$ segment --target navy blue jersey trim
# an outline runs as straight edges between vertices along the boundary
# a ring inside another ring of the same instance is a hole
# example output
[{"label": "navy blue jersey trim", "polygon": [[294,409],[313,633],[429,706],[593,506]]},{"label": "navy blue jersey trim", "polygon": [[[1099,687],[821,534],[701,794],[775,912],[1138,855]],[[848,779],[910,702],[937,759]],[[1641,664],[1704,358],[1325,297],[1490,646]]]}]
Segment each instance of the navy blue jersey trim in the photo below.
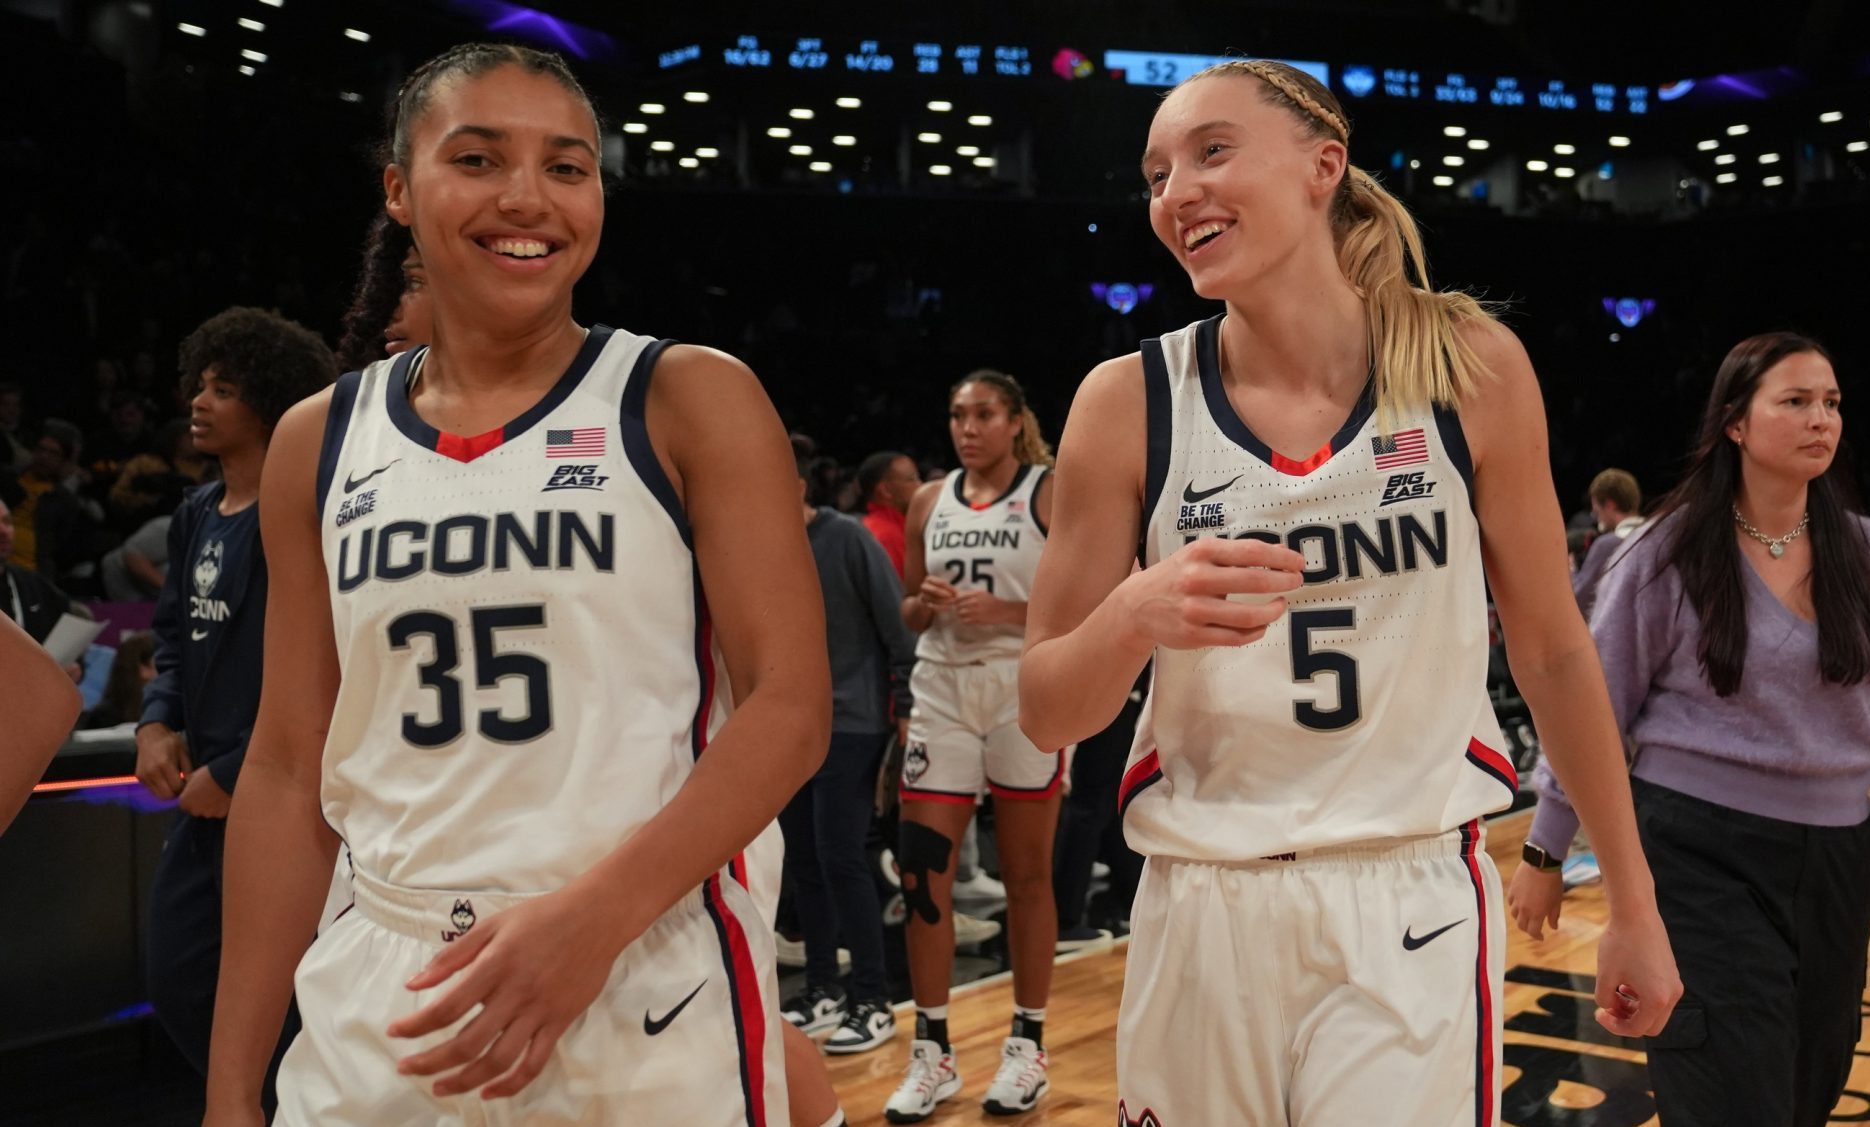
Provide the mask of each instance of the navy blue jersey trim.
[{"label": "navy blue jersey trim", "polygon": [[1436,404],[1433,412],[1436,425],[1445,452],[1458,471],[1466,489],[1471,510],[1478,514],[1477,500],[1474,488],[1474,476],[1472,459],[1458,412],[1452,408]]},{"label": "navy blue jersey trim", "polygon": [[709,876],[703,886],[702,901],[715,928],[721,951],[734,1025],[740,1078],[747,1123],[752,1126],[756,1121],[754,1096],[746,1050],[747,1040],[746,1021],[740,1003],[740,986],[734,963],[734,954],[726,923],[716,902],[718,897],[723,904],[726,898],[719,893],[719,873]]},{"label": "navy blue jersey trim", "polygon": [[692,532],[679,497],[656,455],[648,433],[645,416],[647,393],[656,363],[672,341],[658,339],[646,346],[640,354],[630,375],[622,397],[620,431],[626,455],[639,477],[669,516],[685,545],[693,550]]},{"label": "navy blue jersey trim", "polygon": [[[611,337],[613,329],[600,324],[593,324],[572,362],[551,389],[531,408],[500,428],[503,443],[517,439],[562,404],[575,391]],[[420,417],[409,402],[408,381],[410,366],[428,351],[427,345],[399,355],[385,384],[386,407],[393,425],[406,437],[427,449],[436,450],[442,433]]]},{"label": "navy blue jersey trim", "polygon": [[917,795],[942,795],[959,798],[964,798],[971,802],[975,801],[979,796],[977,792],[960,792],[915,786],[914,784],[908,784],[901,788]]},{"label": "navy blue jersey trim", "polygon": [[[1219,331],[1224,313],[1199,324],[1196,334],[1196,351],[1199,376],[1205,401],[1215,424],[1228,438],[1266,464],[1283,472],[1280,461],[1291,461],[1282,457],[1275,461],[1275,452],[1254,434],[1234,408],[1227,395],[1219,365]],[[1376,409],[1374,374],[1368,379],[1356,405],[1328,444],[1333,457],[1345,450]],[[1305,457],[1310,458],[1314,452],[1307,451]]]},{"label": "navy blue jersey trim", "polygon": [[1141,514],[1137,557],[1139,565],[1147,566],[1147,541],[1150,523],[1166,483],[1173,447],[1173,405],[1168,371],[1159,339],[1144,340],[1141,347],[1145,394],[1147,439],[1145,492]]},{"label": "navy blue jersey trim", "polygon": [[1051,467],[1043,467],[1039,467],[1039,476],[1033,487],[1030,508],[1031,517],[1034,525],[1042,536],[1049,536],[1049,526],[1040,513],[1039,496],[1046,479],[1052,472]]},{"label": "navy blue jersey trim", "polygon": [[1137,797],[1151,786],[1163,780],[1163,772],[1158,768],[1139,780],[1135,786],[1126,793],[1121,796],[1118,813],[1120,822],[1126,814],[1128,807]]},{"label": "navy blue jersey trim", "polygon": [[[975,511],[984,511],[1008,499],[1019,487],[1033,468],[1031,464],[1021,463],[1008,488],[993,501]],[[964,487],[967,471],[963,469],[955,473],[953,493],[957,502],[970,509],[975,507],[966,499]]]},{"label": "navy blue jersey trim", "polygon": [[329,492],[335,478],[344,440],[353,411],[362,376],[362,372],[351,372],[340,377],[334,385],[322,439],[316,481],[316,515],[322,521]]},{"label": "navy blue jersey trim", "polygon": [[1517,796],[1517,787],[1515,782],[1489,763],[1475,755],[1471,750],[1465,753],[1468,761],[1501,783],[1511,793]]},{"label": "navy blue jersey trim", "polygon": [[987,781],[991,787],[1014,794],[1041,794],[1058,787],[1064,767],[1064,757],[1062,753],[1054,753],[1057,761],[1053,775],[1047,782],[1039,786],[1029,787],[1014,786],[997,782],[988,776]]}]

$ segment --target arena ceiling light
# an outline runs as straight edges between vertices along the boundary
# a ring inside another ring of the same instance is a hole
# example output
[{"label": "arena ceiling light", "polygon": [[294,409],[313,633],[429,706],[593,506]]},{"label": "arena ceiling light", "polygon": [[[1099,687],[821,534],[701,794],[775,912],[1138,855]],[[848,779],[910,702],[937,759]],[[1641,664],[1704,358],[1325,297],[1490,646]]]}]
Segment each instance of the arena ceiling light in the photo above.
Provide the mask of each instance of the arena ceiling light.
[{"label": "arena ceiling light", "polygon": [[813,172],[820,173],[830,172],[833,166],[829,161],[813,161],[808,166],[809,170]]},{"label": "arena ceiling light", "polygon": [[276,8],[283,8],[285,0],[260,0],[260,3]]},{"label": "arena ceiling light", "polygon": [[241,56],[251,62],[258,63],[265,63],[268,57],[265,53],[250,49],[242,49]]},{"label": "arena ceiling light", "polygon": [[957,155],[968,157],[979,156],[980,150],[978,146],[970,145],[961,145],[956,148]]},{"label": "arena ceiling light", "polygon": [[1554,153],[1558,155],[1573,155],[1576,151],[1576,146],[1568,143],[1558,143],[1553,146]]},{"label": "arena ceiling light", "polygon": [[1619,135],[1613,135],[1608,138],[1608,142],[1611,147],[1618,148],[1629,147],[1631,143],[1630,137]]},{"label": "arena ceiling light", "polygon": [[695,153],[696,157],[704,159],[713,159],[719,157],[719,152],[718,148],[712,147],[698,147]]},{"label": "arena ceiling light", "polygon": [[927,109],[933,112],[948,112],[952,110],[953,106],[951,102],[944,100],[932,100],[927,103]]},{"label": "arena ceiling light", "polygon": [[665,140],[652,141],[649,147],[652,151],[661,152],[667,152],[674,151],[675,147],[674,142]]},{"label": "arena ceiling light", "polygon": [[1779,153],[1761,153],[1758,158],[1760,164],[1774,164],[1779,162],[1781,158]]},{"label": "arena ceiling light", "polygon": [[939,144],[942,140],[942,135],[937,132],[922,132],[917,135],[917,140],[924,143]]},{"label": "arena ceiling light", "polygon": [[684,101],[689,103],[700,104],[706,103],[711,99],[708,93],[700,91],[688,91],[683,94]]},{"label": "arena ceiling light", "polygon": [[1870,149],[1870,142],[1862,141],[1854,141],[1846,144],[1846,151],[1853,153],[1863,152]]},{"label": "arena ceiling light", "polygon": [[990,126],[994,123],[991,115],[979,114],[969,116],[966,120],[969,125],[974,126]]},{"label": "arena ceiling light", "polygon": [[860,98],[847,96],[837,98],[835,102],[837,107],[847,109],[854,109],[861,108],[862,103]]},{"label": "arena ceiling light", "polygon": [[952,168],[946,164],[931,165],[929,171],[931,175],[940,176],[949,176],[952,172]]},{"label": "arena ceiling light", "polygon": [[991,156],[978,156],[972,159],[972,163],[975,167],[984,168],[993,168],[996,164],[995,158]]},{"label": "arena ceiling light", "polygon": [[1576,174],[1575,169],[1570,167],[1562,166],[1553,169],[1553,174],[1558,177],[1563,178],[1573,178]]},{"label": "arena ceiling light", "polygon": [[1842,112],[1836,111],[1830,111],[1819,114],[1819,122],[1829,124],[1841,122],[1844,116]]},{"label": "arena ceiling light", "polygon": [[854,135],[843,134],[833,136],[832,142],[835,146],[846,147],[856,146],[857,140]]},{"label": "arena ceiling light", "polygon": [[1442,162],[1445,166],[1454,167],[1464,166],[1465,158],[1457,155],[1447,155],[1442,158]]},{"label": "arena ceiling light", "polygon": [[639,111],[644,114],[649,115],[658,115],[666,112],[666,106],[660,103],[644,103],[639,105]]},{"label": "arena ceiling light", "polygon": [[1749,133],[1749,127],[1745,124],[1738,124],[1727,127],[1726,132],[1727,136],[1741,136]]},{"label": "arena ceiling light", "polygon": [[1718,184],[1730,184],[1737,181],[1737,174],[1729,172],[1717,174],[1715,179]]},{"label": "arena ceiling light", "polygon": [[340,91],[339,96],[340,100],[352,104],[358,104],[363,101],[363,97],[361,93],[353,91]]},{"label": "arena ceiling light", "polygon": [[360,43],[368,43],[372,40],[370,33],[354,28],[345,28],[344,33],[345,37]]},{"label": "arena ceiling light", "polygon": [[767,128],[766,133],[768,137],[778,139],[786,139],[792,137],[792,131],[789,127],[781,126],[775,126]]},{"label": "arena ceiling light", "polygon": [[628,134],[642,134],[647,132],[648,127],[645,123],[635,122],[626,122],[622,127],[623,131]]},{"label": "arena ceiling light", "polygon": [[1762,185],[1768,187],[1774,187],[1781,186],[1784,182],[1784,177],[1777,175],[1766,176],[1762,180]]},{"label": "arena ceiling light", "polygon": [[177,25],[178,30],[185,34],[197,37],[205,37],[207,33],[206,28],[190,23],[182,22]]},{"label": "arena ceiling light", "polygon": [[1433,178],[1434,185],[1438,187],[1452,187],[1455,181],[1453,177],[1445,175],[1438,175]]},{"label": "arena ceiling light", "polygon": [[1735,154],[1727,153],[1724,153],[1715,155],[1714,160],[1715,165],[1730,165],[1736,162],[1737,158]]},{"label": "arena ceiling light", "polygon": [[1467,130],[1465,127],[1457,125],[1444,126],[1443,132],[1445,136],[1452,138],[1458,138],[1466,136]]},{"label": "arena ceiling light", "polygon": [[252,76],[257,73],[256,68],[250,65],[243,64],[238,68],[240,73],[244,76]]},{"label": "arena ceiling light", "polygon": [[255,32],[265,32],[265,24],[260,21],[242,17],[237,20],[237,25],[244,29]]},{"label": "arena ceiling light", "polygon": [[688,169],[694,169],[699,168],[700,162],[696,157],[682,157],[677,162],[680,167]]},{"label": "arena ceiling light", "polygon": [[1490,142],[1484,139],[1476,138],[1470,138],[1467,142],[1468,149],[1476,151],[1484,151],[1490,149]]},{"label": "arena ceiling light", "polygon": [[1704,152],[1718,149],[1720,144],[1719,140],[1710,139],[1697,142],[1697,149]]},{"label": "arena ceiling light", "polygon": [[807,144],[793,144],[788,150],[791,155],[798,156],[809,156],[812,152],[812,147]]},{"label": "arena ceiling light", "polygon": [[812,120],[815,112],[808,108],[797,107],[789,110],[789,117],[795,120]]},{"label": "arena ceiling light", "polygon": [[1525,166],[1526,170],[1534,172],[1544,172],[1548,170],[1550,166],[1547,161],[1534,159],[1525,162]]}]

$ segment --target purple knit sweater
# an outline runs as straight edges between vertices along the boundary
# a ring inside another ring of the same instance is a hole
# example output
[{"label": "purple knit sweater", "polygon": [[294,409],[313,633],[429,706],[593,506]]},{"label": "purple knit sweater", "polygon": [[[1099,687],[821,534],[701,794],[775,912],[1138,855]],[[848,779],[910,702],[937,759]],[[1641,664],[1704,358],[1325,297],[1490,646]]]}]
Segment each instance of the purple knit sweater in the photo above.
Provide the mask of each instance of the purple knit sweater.
[{"label": "purple knit sweater", "polygon": [[[1649,782],[1740,811],[1807,825],[1853,825],[1870,815],[1870,683],[1842,686],[1824,682],[1819,671],[1817,627],[1788,611],[1743,557],[1748,641],[1740,690],[1728,698],[1717,697],[1697,661],[1699,622],[1673,567],[1661,568],[1661,550],[1675,517],[1638,532],[1602,579],[1591,624],[1619,727],[1637,749],[1632,774]],[[1540,799],[1528,840],[1561,856],[1577,831],[1580,820],[1543,759],[1533,775]]]}]

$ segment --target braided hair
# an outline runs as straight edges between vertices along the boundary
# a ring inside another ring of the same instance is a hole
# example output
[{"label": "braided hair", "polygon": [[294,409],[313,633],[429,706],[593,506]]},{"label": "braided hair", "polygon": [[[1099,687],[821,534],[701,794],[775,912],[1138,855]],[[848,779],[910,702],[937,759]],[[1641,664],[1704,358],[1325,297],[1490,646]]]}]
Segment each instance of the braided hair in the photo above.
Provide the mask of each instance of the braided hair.
[{"label": "braided hair", "polygon": [[384,334],[394,316],[405,287],[403,264],[414,244],[410,231],[385,212],[380,212],[372,222],[366,238],[358,278],[350,306],[343,316],[343,331],[337,354],[340,371],[359,371],[384,356]]}]

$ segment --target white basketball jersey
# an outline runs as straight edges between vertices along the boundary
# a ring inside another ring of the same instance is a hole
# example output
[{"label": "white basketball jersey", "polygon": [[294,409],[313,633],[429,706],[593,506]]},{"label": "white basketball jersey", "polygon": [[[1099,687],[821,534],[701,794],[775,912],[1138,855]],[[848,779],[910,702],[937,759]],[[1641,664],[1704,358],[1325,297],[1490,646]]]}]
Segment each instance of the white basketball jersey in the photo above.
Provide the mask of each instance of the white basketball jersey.
[{"label": "white basketball jersey", "polygon": [[1153,680],[1120,793],[1128,840],[1140,853],[1224,862],[1368,840],[1440,833],[1510,804],[1517,782],[1486,692],[1488,621],[1478,524],[1472,508],[1471,460],[1455,413],[1431,408],[1406,410],[1382,433],[1369,395],[1326,445],[1301,463],[1274,452],[1243,423],[1226,395],[1216,359],[1220,316],[1143,345],[1149,436],[1142,558],[1151,567],[1198,537],[1223,536],[1285,544],[1305,555],[1304,586],[1288,595],[1288,612],[1259,640],[1240,647],[1183,651],[1157,648]]},{"label": "white basketball jersey", "polygon": [[[1047,533],[1037,514],[1036,496],[1050,468],[1022,463],[1004,495],[981,507],[969,504],[963,492],[964,470],[950,472],[924,529],[926,574],[946,580],[958,589],[983,588],[1001,600],[1027,602]],[[972,625],[959,622],[952,612],[940,612],[919,638],[917,658],[954,665],[1020,657],[1025,629],[1020,625]]]},{"label": "white basketball jersey", "polygon": [[418,349],[341,378],[334,391],[318,477],[318,506],[342,680],[324,753],[322,799],[326,818],[348,844],[357,869],[384,883],[409,888],[536,892],[559,888],[633,834],[672,798],[726,715],[731,697],[699,587],[685,515],[649,444],[642,408],[661,342],[595,325],[570,369],[536,406],[503,427],[472,438],[439,433],[408,404],[410,373],[427,352]]}]

